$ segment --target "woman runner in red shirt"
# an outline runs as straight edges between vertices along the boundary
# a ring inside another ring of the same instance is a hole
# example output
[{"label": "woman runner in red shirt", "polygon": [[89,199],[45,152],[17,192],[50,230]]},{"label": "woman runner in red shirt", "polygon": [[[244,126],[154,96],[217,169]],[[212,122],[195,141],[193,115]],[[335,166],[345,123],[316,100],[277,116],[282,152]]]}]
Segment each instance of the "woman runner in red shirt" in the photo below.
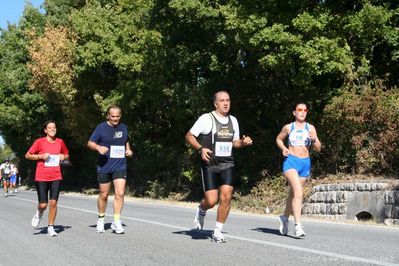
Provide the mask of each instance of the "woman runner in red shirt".
[{"label": "woman runner in red shirt", "polygon": [[[60,161],[69,158],[69,153],[67,148],[62,139],[56,138],[56,126],[55,122],[50,120],[44,124],[43,129],[46,136],[36,140],[25,155],[25,159],[37,161],[37,164],[35,178],[35,183],[38,196],[38,208],[31,222],[33,227],[37,227],[39,224],[44,211],[47,207],[48,203],[50,203],[48,218],[48,225],[47,232],[49,236],[58,236],[54,229],[54,224],[57,211],[57,205],[62,177],[60,165]],[[50,195],[48,201],[48,193]]]}]

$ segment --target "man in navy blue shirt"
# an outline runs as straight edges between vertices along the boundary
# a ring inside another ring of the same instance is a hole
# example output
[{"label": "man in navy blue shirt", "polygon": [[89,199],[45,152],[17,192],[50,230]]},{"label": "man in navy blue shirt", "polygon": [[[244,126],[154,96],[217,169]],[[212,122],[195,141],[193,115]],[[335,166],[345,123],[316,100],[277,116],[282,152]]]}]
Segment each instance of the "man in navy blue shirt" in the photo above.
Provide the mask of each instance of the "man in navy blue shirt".
[{"label": "man in navy blue shirt", "polygon": [[123,207],[127,172],[126,161],[126,157],[131,157],[133,153],[129,145],[128,132],[128,127],[120,121],[122,115],[122,111],[120,107],[116,105],[112,105],[107,108],[107,121],[103,122],[96,127],[89,140],[87,145],[90,149],[98,152],[97,178],[99,183],[99,194],[97,202],[99,214],[96,229],[99,234],[105,232],[104,225],[105,214],[109,192],[111,187],[111,183],[113,183],[115,192],[115,196],[113,204],[114,212],[114,220],[111,225],[112,230],[119,235],[125,232],[120,219],[121,211]]}]

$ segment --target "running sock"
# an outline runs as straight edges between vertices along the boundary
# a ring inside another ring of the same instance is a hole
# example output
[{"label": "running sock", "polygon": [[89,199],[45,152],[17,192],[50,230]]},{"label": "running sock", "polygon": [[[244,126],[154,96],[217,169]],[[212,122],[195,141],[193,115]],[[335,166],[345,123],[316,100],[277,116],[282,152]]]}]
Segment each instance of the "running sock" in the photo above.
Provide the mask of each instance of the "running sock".
[{"label": "running sock", "polygon": [[114,222],[119,222],[120,220],[120,214],[114,214]]},{"label": "running sock", "polygon": [[224,223],[216,222],[215,229],[216,231],[216,229],[220,231],[221,233],[223,228]]},{"label": "running sock", "polygon": [[40,212],[37,208],[35,216],[40,217],[43,213],[43,211]]},{"label": "running sock", "polygon": [[105,215],[105,213],[99,213],[98,218],[104,221]]},{"label": "running sock", "polygon": [[204,216],[206,215],[206,211],[202,210],[200,206],[199,209],[199,215]]}]

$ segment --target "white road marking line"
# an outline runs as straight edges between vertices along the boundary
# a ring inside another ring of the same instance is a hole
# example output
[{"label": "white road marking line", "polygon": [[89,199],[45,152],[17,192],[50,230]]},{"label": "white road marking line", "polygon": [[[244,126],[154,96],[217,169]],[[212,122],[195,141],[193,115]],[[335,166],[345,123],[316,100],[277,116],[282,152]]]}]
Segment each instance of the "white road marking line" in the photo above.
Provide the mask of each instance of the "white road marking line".
[{"label": "white road marking line", "polygon": [[[341,259],[357,262],[367,263],[377,265],[385,265],[389,266],[394,265],[398,266],[399,264],[391,263],[386,261],[382,261],[376,260],[353,256],[330,252],[323,251],[307,248],[289,245],[283,244],[243,237],[231,235],[229,233],[228,238],[233,239],[264,245],[277,247],[310,253],[318,255],[331,257]],[[158,222],[144,219],[122,216],[123,220],[128,220],[150,224],[181,230],[187,231],[191,231],[193,229],[180,226]],[[58,204],[58,207],[60,207],[81,212],[94,214],[98,214],[98,212],[80,208],[78,208],[61,204]],[[13,199],[18,200],[29,202],[37,203],[38,201],[14,197]],[[198,231],[199,234],[206,234],[205,232]],[[106,215],[112,215],[111,213]]]}]

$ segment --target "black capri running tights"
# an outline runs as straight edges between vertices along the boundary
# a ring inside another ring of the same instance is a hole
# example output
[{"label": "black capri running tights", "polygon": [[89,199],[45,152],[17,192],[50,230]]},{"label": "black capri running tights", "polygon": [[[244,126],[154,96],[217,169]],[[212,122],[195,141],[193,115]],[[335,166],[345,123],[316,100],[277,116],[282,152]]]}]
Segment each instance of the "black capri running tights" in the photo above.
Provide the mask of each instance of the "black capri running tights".
[{"label": "black capri running tights", "polygon": [[55,181],[37,181],[35,182],[38,198],[39,203],[48,203],[48,195],[50,191],[50,197],[49,195],[50,200],[54,200],[58,201],[58,199],[60,191],[61,180],[57,180]]}]

